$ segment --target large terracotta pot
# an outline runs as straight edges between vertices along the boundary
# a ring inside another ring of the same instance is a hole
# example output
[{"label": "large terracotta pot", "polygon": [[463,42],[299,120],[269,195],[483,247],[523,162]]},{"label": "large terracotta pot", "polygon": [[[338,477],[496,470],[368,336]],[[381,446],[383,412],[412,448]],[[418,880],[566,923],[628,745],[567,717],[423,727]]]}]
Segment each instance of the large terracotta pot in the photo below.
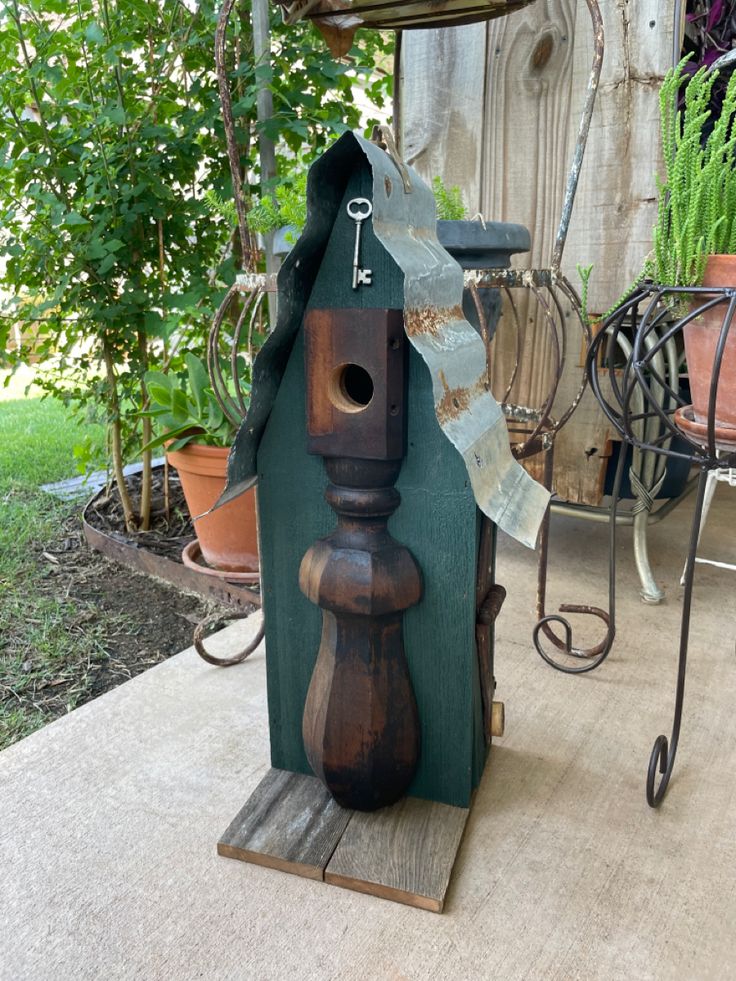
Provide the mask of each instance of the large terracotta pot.
[{"label": "large terracotta pot", "polygon": [[255,489],[249,491],[210,514],[198,518],[210,509],[220,496],[225,486],[228,448],[189,443],[180,450],[167,453],[168,461],[179,473],[185,498],[191,515],[195,522],[195,529],[203,557],[210,566],[226,571],[259,571]]},{"label": "large terracotta pot", "polygon": [[[719,304],[686,326],[683,331],[694,416],[698,423],[707,423],[711,379],[719,335],[727,308],[727,304]],[[727,340],[721,366],[716,406],[716,426],[736,426],[736,318],[734,318]],[[714,287],[736,287],[736,255],[711,255],[707,261],[703,285]],[[709,297],[701,295],[696,302],[701,305]]]}]

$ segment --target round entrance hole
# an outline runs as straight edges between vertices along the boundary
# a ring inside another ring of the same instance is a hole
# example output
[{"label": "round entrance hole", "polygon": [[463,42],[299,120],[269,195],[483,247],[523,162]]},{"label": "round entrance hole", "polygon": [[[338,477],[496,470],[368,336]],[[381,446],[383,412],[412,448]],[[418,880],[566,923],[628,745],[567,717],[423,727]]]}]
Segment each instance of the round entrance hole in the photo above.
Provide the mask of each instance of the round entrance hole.
[{"label": "round entrance hole", "polygon": [[370,404],[374,393],[373,381],[369,373],[360,365],[353,363],[346,363],[336,367],[331,376],[329,386],[329,398],[333,405],[341,411],[354,413],[362,411]]}]

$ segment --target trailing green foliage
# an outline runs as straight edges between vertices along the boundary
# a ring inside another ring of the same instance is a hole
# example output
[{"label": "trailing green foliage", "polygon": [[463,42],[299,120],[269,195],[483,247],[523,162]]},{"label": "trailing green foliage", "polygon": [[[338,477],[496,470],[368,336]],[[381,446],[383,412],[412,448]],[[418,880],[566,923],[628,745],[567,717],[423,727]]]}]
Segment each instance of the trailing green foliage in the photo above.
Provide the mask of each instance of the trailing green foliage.
[{"label": "trailing green foliage", "polygon": [[[647,264],[646,274],[659,283],[678,286],[696,286],[702,282],[706,260],[709,255],[736,252],[736,136],[734,129],[736,113],[736,72],[732,76],[727,87],[720,116],[711,124],[710,96],[719,73],[702,68],[691,78],[684,70],[686,58],[664,80],[660,94],[662,141],[665,166],[665,181],[658,180],[659,197],[658,218],[653,234],[653,253]],[[684,109],[678,109],[678,95],[686,83]]]},{"label": "trailing green foliage", "polygon": [[253,231],[264,234],[284,226],[292,226],[301,231],[306,222],[306,195],[307,171],[304,170],[277,185],[273,195],[258,199],[249,212],[249,226]]},{"label": "trailing green foliage", "polygon": [[[718,79],[718,72],[709,72],[705,66],[692,75],[686,71],[689,55],[667,73],[660,89],[660,114],[665,180],[657,178],[658,198],[657,222],[653,232],[653,248],[637,278],[601,317],[604,321],[629,298],[645,278],[667,286],[697,286],[702,283],[707,257],[713,254],[736,254],[736,72],[729,78],[719,117],[713,121],[711,108],[713,89]],[[582,283],[584,319],[588,322],[587,295],[592,267],[577,266]],[[684,107],[679,107],[684,86]]]},{"label": "trailing green foliage", "polygon": [[432,183],[432,188],[435,198],[438,220],[461,220],[467,218],[467,209],[463,201],[461,189],[457,186],[446,188],[440,176],[434,176]]},{"label": "trailing green foliage", "polygon": [[204,200],[211,214],[225,219],[230,225],[236,226],[238,218],[235,202],[231,199],[226,200],[212,188],[208,188],[204,194]]}]

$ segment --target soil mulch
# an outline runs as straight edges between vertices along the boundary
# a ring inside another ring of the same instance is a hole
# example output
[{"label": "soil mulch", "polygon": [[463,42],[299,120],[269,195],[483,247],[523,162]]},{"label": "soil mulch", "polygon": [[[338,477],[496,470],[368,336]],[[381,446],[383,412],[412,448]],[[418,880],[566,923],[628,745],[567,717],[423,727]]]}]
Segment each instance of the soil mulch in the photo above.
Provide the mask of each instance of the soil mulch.
[{"label": "soil mulch", "polygon": [[[47,722],[96,697],[191,645],[194,627],[205,617],[221,614],[224,621],[234,615],[232,610],[111,561],[89,547],[82,529],[82,507],[76,506],[61,527],[57,539],[37,544],[36,559],[43,573],[37,588],[46,595],[69,604],[73,612],[66,628],[71,635],[93,637],[94,656],[60,673],[60,679],[47,681],[15,698],[39,712]],[[153,517],[150,531],[133,535],[125,531],[122,508],[116,489],[99,495],[85,513],[89,523],[106,534],[179,562],[183,546],[195,536],[176,473],[170,473],[169,501],[164,503],[162,471],[154,476]],[[134,480],[131,487],[136,497],[138,488]]]},{"label": "soil mulch", "polygon": [[[86,511],[87,522],[93,527],[120,541],[144,548],[174,561],[180,561],[182,548],[196,536],[187,508],[177,471],[170,470],[168,478],[168,502],[165,498],[164,470],[160,468],[154,471],[152,477],[152,506],[150,530],[133,534],[126,532],[123,510],[116,487],[95,497]],[[135,475],[127,480],[133,500],[137,504],[140,496],[141,476]]]}]

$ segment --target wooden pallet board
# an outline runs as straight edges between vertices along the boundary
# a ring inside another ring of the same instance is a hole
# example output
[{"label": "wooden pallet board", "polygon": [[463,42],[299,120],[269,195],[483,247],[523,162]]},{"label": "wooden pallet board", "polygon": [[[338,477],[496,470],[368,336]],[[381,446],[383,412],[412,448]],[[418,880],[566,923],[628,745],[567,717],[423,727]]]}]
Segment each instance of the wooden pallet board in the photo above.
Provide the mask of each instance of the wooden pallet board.
[{"label": "wooden pallet board", "polygon": [[405,798],[394,806],[370,813],[355,812],[325,871],[325,882],[435,912],[442,911],[454,864],[470,810],[415,798]]},{"label": "wooden pallet board", "polygon": [[224,833],[217,846],[220,855],[293,873],[308,878],[322,880],[325,868],[353,813],[339,806],[320,781],[313,777],[271,768],[267,774]]},{"label": "wooden pallet board", "polygon": [[218,842],[219,855],[287,872],[435,912],[442,911],[454,864],[470,810],[416,798],[405,798],[396,805],[371,813],[350,811],[339,807],[319,780],[305,775],[271,768]]}]

